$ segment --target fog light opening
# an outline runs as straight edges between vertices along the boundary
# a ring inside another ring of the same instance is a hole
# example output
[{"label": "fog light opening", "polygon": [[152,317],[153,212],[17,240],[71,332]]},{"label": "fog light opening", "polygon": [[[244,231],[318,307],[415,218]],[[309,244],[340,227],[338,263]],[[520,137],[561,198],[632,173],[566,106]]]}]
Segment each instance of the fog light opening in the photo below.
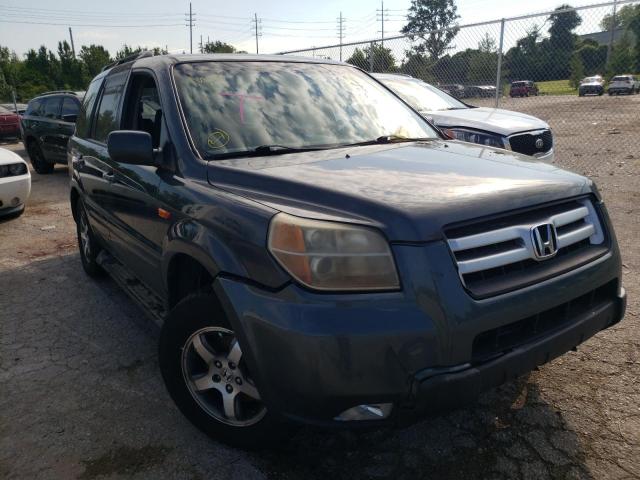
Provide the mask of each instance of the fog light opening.
[{"label": "fog light opening", "polygon": [[339,421],[351,421],[374,420],[381,420],[387,418],[391,412],[393,407],[393,403],[384,403],[380,404],[364,404],[356,406],[346,410],[333,419]]}]

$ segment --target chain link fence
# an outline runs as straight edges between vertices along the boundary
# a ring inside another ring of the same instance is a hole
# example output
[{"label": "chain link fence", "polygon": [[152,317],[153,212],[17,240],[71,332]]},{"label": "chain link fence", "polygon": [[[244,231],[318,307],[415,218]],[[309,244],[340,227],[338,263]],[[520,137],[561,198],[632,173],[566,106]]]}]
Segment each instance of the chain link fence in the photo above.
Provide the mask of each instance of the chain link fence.
[{"label": "chain link fence", "polygon": [[[410,76],[434,85],[471,106],[501,108],[529,114],[542,119],[550,125],[554,135],[556,158],[563,166],[596,176],[622,162],[638,161],[640,148],[640,84],[640,1],[621,1],[574,8],[560,8],[548,12],[461,26],[453,28],[375,40],[284,52],[282,54],[346,61],[372,73],[390,73]],[[635,75],[635,83],[628,89],[633,95],[609,95],[613,78],[625,74]],[[597,77],[586,83],[580,83],[587,77]]]}]

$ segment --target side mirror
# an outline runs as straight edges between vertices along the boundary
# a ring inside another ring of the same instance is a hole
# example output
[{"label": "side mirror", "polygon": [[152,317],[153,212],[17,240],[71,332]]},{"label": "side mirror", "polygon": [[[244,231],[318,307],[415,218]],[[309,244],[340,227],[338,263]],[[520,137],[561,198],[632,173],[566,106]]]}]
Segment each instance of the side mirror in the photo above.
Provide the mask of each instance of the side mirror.
[{"label": "side mirror", "polygon": [[122,131],[114,131],[109,134],[107,138],[107,147],[110,158],[115,162],[129,164],[155,166],[153,153],[152,138],[148,132],[138,131],[120,130]]},{"label": "side mirror", "polygon": [[72,123],[76,123],[77,119],[77,114],[68,114],[62,116],[62,120],[66,122]]}]

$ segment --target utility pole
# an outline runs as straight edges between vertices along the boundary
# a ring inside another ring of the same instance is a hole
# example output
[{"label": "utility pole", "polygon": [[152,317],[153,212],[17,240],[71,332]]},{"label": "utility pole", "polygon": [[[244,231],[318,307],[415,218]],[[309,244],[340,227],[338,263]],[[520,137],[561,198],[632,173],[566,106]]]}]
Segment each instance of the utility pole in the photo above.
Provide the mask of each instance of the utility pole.
[{"label": "utility pole", "polygon": [[338,20],[338,33],[340,48],[339,58],[341,62],[342,60],[342,47],[344,36],[345,27],[344,26],[344,19],[341,11]]},{"label": "utility pole", "polygon": [[73,28],[69,27],[69,31],[70,37],[71,46],[74,58],[76,58],[74,42],[73,38],[72,29]]},{"label": "utility pole", "polygon": [[[185,18],[185,21],[189,21],[188,22],[187,26],[189,27],[190,39],[190,52],[192,55],[193,51],[193,38],[192,40],[193,27],[195,24],[194,16],[196,15],[192,12],[192,5],[190,1],[189,5],[189,9],[188,18]],[[185,17],[187,17],[187,14],[185,14]]]},{"label": "utility pole", "polygon": [[[618,0],[614,0],[613,7],[613,13],[611,19],[610,32],[610,36],[607,50],[606,63],[607,70],[609,67],[612,51],[614,40],[616,25],[617,1]],[[640,39],[635,40],[640,42]]]},{"label": "utility pole", "polygon": [[203,54],[204,52],[203,36],[201,34],[200,36],[200,53]]},{"label": "utility pole", "polygon": [[259,32],[259,24],[261,23],[261,19],[259,22],[257,15],[257,13],[254,13],[254,18],[251,23],[254,23],[255,29],[255,34],[256,50],[256,54],[259,54],[259,48],[258,37],[262,35]]},{"label": "utility pole", "polygon": [[384,6],[384,0],[381,0],[381,9],[376,9],[376,14],[377,18],[379,15],[379,19],[381,22],[381,44],[383,48],[384,46],[384,28],[385,16],[388,16],[388,11],[389,10],[385,11]]}]

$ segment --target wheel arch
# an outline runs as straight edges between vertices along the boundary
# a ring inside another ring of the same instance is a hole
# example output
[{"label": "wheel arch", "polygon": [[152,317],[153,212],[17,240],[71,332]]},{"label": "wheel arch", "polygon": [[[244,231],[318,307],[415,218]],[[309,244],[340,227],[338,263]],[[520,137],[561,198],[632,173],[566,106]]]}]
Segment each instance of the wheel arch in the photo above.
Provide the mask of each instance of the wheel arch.
[{"label": "wheel arch", "polygon": [[78,219],[77,216],[77,204],[78,200],[80,197],[78,190],[75,186],[72,186],[70,190],[70,198],[69,196],[72,213],[73,218],[76,223]]}]

